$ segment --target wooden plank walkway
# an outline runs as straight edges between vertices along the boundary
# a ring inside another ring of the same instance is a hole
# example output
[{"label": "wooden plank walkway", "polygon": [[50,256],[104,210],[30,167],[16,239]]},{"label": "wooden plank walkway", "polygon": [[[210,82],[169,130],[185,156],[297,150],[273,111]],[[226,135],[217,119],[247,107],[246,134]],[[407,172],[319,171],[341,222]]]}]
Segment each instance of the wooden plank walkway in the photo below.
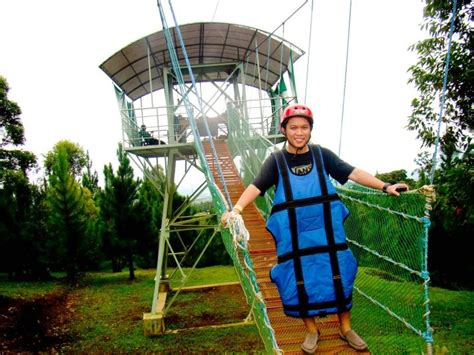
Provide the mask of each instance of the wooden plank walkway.
[{"label": "wooden plank walkway", "polygon": [[[250,234],[249,249],[260,289],[264,297],[270,322],[274,330],[278,344],[285,354],[302,354],[300,346],[306,334],[304,323],[299,319],[289,317],[284,314],[276,286],[269,279],[270,267],[276,263],[276,250],[272,236],[265,228],[265,221],[253,203],[243,211],[243,219]],[[222,171],[231,200],[234,204],[245,189],[227,146],[225,140],[216,140],[214,145],[218,154],[218,163]],[[320,326],[321,336],[317,353],[324,354],[352,353],[356,352],[338,337],[339,322],[336,315],[332,315],[321,319]],[[219,189],[224,190],[209,143],[204,144],[205,155]]]}]

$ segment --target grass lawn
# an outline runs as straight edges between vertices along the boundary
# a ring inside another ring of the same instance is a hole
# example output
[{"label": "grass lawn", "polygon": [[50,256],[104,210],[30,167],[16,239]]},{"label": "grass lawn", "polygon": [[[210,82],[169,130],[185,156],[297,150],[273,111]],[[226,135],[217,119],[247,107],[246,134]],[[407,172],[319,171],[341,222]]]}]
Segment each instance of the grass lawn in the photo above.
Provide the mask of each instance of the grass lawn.
[{"label": "grass lawn", "polygon": [[[41,282],[9,282],[0,274],[0,351],[27,352],[43,351],[64,352],[189,352],[202,353],[227,351],[244,353],[265,351],[256,327],[253,323],[218,328],[202,327],[211,324],[216,325],[242,322],[248,314],[248,307],[239,286],[232,286],[225,289],[209,289],[205,291],[180,292],[170,310],[166,322],[167,330],[174,331],[185,328],[194,328],[154,337],[144,337],[142,314],[151,311],[155,270],[136,270],[136,280],[128,281],[128,273],[95,272],[85,275],[78,288],[68,289],[61,281]],[[435,352],[474,353],[474,307],[472,303],[474,291],[454,291],[436,288],[430,288],[431,320],[434,330]],[[369,302],[355,298],[354,325],[366,338],[373,353],[400,352],[420,352],[420,342],[413,344],[413,337],[401,323],[393,321],[381,324],[380,319],[386,315]],[[186,286],[238,281],[233,268],[228,266],[219,266],[194,270]],[[180,284],[180,279],[174,278],[171,283],[174,288]],[[404,340],[410,341],[413,347],[402,347]],[[366,325],[377,322],[372,328]],[[392,282],[387,288],[394,287]]]},{"label": "grass lawn", "polygon": [[[46,297],[49,301],[35,306],[42,311],[29,313],[41,318],[46,310],[64,318],[64,321],[33,329],[29,332],[40,333],[41,340],[24,341],[28,335],[21,336],[14,330],[4,324],[3,329],[0,316],[0,350],[23,351],[100,352],[176,352],[176,351],[201,353],[218,351],[241,352],[263,352],[264,348],[254,323],[217,328],[196,328],[154,337],[144,337],[143,332],[143,313],[150,312],[153,294],[155,270],[136,270],[136,280],[130,282],[126,271],[120,273],[96,272],[85,275],[77,289],[69,290],[59,281],[41,283],[13,283],[0,278],[0,311],[25,308],[7,303],[13,299],[21,300],[22,305]],[[165,322],[167,329],[176,331],[182,328],[201,327],[209,325],[219,325],[243,322],[249,311],[240,285],[228,287],[224,290],[212,289],[202,292],[181,292],[172,306]],[[233,267],[217,266],[195,270],[188,281],[187,286],[237,281]],[[38,323],[32,319],[25,319],[20,326]],[[170,284],[174,287],[181,283],[180,279],[174,278]],[[12,313],[10,318],[22,318]],[[51,332],[48,328],[55,328],[56,332]],[[43,318],[40,323],[49,323]]]}]

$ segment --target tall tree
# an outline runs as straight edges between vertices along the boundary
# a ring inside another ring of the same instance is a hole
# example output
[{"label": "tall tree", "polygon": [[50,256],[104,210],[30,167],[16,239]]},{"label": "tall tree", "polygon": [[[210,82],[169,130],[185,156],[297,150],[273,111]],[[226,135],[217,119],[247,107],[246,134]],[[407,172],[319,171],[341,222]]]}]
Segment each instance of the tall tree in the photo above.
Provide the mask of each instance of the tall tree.
[{"label": "tall tree", "polygon": [[20,117],[21,111],[19,105],[8,98],[9,87],[5,78],[0,75],[0,213],[1,217],[0,222],[0,269],[7,270],[11,279],[39,277],[41,270],[46,270],[45,266],[40,263],[38,255],[42,254],[38,250],[39,244],[33,232],[34,223],[31,219],[31,215],[33,203],[32,186],[28,179],[27,173],[36,167],[36,158],[34,154],[20,148],[25,143],[24,128]]},{"label": "tall tree", "polygon": [[414,180],[408,177],[407,172],[406,170],[402,169],[401,170],[397,170],[385,173],[378,173],[377,172],[376,177],[383,181],[388,182],[394,184],[398,182],[402,182],[406,183],[410,186],[414,186],[415,184]]},{"label": "tall tree", "polygon": [[120,144],[117,150],[117,156],[119,161],[119,165],[116,175],[110,164],[104,167],[105,185],[104,191],[101,195],[100,202],[102,218],[104,225],[104,232],[107,238],[106,242],[112,257],[113,269],[118,266],[113,264],[120,261],[118,260],[122,255],[127,261],[130,281],[135,279],[134,266],[134,254],[136,250],[138,234],[137,233],[137,208],[139,181],[135,180],[132,167],[126,153]]},{"label": "tall tree", "polygon": [[75,178],[73,169],[70,164],[71,159],[69,147],[75,144],[56,144],[57,149],[50,156],[53,162],[49,176],[49,187],[47,191],[47,200],[49,208],[49,219],[48,223],[51,240],[51,246],[58,261],[59,266],[65,266],[68,280],[72,284],[76,283],[81,264],[96,244],[94,240],[90,240],[91,234],[88,234],[89,226],[97,220],[98,212],[93,203],[89,190],[81,186]]},{"label": "tall tree", "polygon": [[[409,82],[413,83],[417,89],[419,94],[412,102],[412,113],[409,119],[408,128],[417,132],[423,146],[432,147],[436,141],[439,112],[437,103],[440,100],[445,70],[445,62],[447,55],[453,5],[451,0],[426,0],[426,5],[424,9],[424,22],[421,28],[428,31],[430,37],[418,42],[410,48],[418,53],[418,63],[408,68],[411,75]],[[473,21],[474,5],[473,1],[461,0],[457,2],[457,8],[452,39],[447,86],[445,94],[445,105],[444,114],[442,118],[445,129],[440,138],[441,149],[447,157],[451,157],[457,152],[465,152],[471,143],[474,124],[473,106],[474,98],[474,37],[472,29]]]},{"label": "tall tree", "polygon": [[[473,23],[474,5],[473,1],[459,0],[457,4],[448,73],[442,122],[444,127],[439,138],[440,162],[433,177],[437,195],[432,214],[432,228],[430,232],[430,269],[435,283],[452,286],[467,285],[474,288],[474,282],[471,277],[474,270],[469,250],[460,246],[468,244],[473,227],[474,181],[472,142],[474,123],[473,109],[474,105],[474,37],[472,29]],[[450,31],[453,6],[453,2],[446,0],[426,0],[423,28],[428,31],[429,37],[415,44],[412,48],[418,55],[418,62],[410,67],[411,79],[419,94],[412,102],[412,112],[408,122],[408,129],[416,131],[424,149],[432,151],[437,140],[438,122]],[[417,162],[420,167],[420,184],[428,183],[432,173],[433,161],[429,152],[425,151],[420,154]]]}]

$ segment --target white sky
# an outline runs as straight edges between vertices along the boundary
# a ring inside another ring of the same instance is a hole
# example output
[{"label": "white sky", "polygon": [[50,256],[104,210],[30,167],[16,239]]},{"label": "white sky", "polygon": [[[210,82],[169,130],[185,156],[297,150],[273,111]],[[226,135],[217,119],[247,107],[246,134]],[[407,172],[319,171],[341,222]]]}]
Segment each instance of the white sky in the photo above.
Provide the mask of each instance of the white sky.
[{"label": "white sky", "polygon": [[[114,53],[131,43],[162,28],[156,0],[87,0],[77,1],[55,0],[2,0],[0,4],[2,42],[0,46],[0,74],[7,78],[10,87],[9,98],[20,104],[26,137],[25,149],[32,151],[41,159],[59,140],[67,139],[77,143],[90,153],[95,168],[102,180],[103,166],[110,162],[117,167],[116,149],[121,137],[120,117],[111,80],[99,69],[99,65]],[[373,173],[404,169],[410,172],[415,169],[414,161],[420,145],[413,132],[406,131],[407,118],[411,111],[410,103],[417,93],[408,83],[407,68],[416,62],[415,54],[408,51],[408,47],[424,37],[419,28],[422,18],[422,0],[353,0],[351,35],[341,157],[353,165]],[[312,45],[310,56],[307,104],[313,108],[315,115],[315,127],[312,140],[338,152],[345,62],[349,0],[314,0]],[[179,23],[212,21],[236,23],[254,27],[271,32],[304,1],[257,0],[174,0],[173,5]],[[310,0],[306,7],[285,24],[285,38],[308,52]],[[299,99],[303,101],[308,54],[295,64]],[[281,28],[276,34],[283,36]]]}]

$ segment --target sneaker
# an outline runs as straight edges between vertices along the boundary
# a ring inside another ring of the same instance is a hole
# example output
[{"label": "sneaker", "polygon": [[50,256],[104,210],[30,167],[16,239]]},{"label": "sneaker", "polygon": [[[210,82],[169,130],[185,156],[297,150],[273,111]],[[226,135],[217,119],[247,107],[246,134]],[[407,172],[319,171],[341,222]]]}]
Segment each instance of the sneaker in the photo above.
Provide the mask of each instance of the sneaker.
[{"label": "sneaker", "polygon": [[302,344],[301,347],[303,351],[304,354],[314,354],[318,346],[318,342],[320,334],[319,329],[317,332],[311,333],[312,332],[307,333],[305,340]]},{"label": "sneaker", "polygon": [[339,334],[340,338],[347,342],[351,347],[358,351],[364,351],[368,350],[367,344],[365,342],[355,331],[351,330],[350,330],[345,333],[343,335],[341,331]]}]

